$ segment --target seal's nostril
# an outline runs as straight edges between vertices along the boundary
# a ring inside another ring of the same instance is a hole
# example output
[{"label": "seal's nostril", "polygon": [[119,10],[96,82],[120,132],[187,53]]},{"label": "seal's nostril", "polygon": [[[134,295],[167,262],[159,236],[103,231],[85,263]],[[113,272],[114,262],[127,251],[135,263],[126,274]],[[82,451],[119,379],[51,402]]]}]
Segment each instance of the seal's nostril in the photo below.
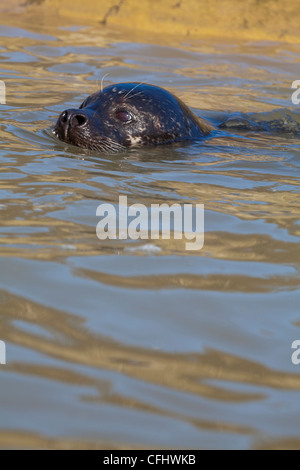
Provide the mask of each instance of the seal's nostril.
[{"label": "seal's nostril", "polygon": [[67,122],[68,118],[68,113],[69,112],[65,111],[61,114],[61,121],[63,122]]},{"label": "seal's nostril", "polygon": [[71,118],[71,124],[78,127],[83,126],[87,121],[87,117],[83,114],[74,114]]}]

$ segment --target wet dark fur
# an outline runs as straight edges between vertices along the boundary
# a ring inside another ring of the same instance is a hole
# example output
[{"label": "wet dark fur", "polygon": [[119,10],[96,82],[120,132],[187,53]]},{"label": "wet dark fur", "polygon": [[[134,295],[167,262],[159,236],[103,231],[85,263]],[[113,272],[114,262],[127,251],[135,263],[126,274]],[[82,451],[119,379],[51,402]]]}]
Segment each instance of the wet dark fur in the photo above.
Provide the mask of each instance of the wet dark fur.
[{"label": "wet dark fur", "polygon": [[60,114],[54,129],[54,133],[60,140],[80,147],[102,152],[118,152],[131,146],[164,144],[173,142],[198,139],[207,135],[215,128],[211,124],[197,117],[182,101],[166,90],[152,85],[135,83],[122,83],[106,87],[87,98],[78,109],[69,109]]}]

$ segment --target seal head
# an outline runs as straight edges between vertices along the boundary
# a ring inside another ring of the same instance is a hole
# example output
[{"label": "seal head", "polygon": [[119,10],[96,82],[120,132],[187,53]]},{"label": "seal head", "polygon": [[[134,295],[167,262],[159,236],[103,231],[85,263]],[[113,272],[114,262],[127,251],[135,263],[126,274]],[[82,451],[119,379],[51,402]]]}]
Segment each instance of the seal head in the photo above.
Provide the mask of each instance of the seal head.
[{"label": "seal head", "polygon": [[78,109],[69,109],[62,112],[58,119],[54,129],[55,135],[62,141],[84,148],[102,152],[118,152],[132,146],[165,144],[179,141],[199,139],[210,133],[214,127],[191,112],[187,106],[179,99],[169,92],[159,87],[141,83],[122,83],[106,87],[102,90],[87,97]]}]

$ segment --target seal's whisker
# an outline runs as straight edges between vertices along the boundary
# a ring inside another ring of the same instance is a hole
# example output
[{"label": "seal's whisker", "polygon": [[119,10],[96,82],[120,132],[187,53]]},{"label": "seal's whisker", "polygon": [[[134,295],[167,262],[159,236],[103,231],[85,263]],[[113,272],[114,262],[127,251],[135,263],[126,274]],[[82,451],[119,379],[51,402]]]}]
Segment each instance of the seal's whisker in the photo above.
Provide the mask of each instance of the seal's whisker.
[{"label": "seal's whisker", "polygon": [[132,98],[137,96],[141,94],[143,94],[143,92],[139,92],[133,95],[130,95],[129,98]]},{"label": "seal's whisker", "polygon": [[145,83],[144,81],[143,81],[139,83],[128,92],[124,97],[124,99],[133,91],[139,86]]},{"label": "seal's whisker", "polygon": [[101,87],[100,90],[102,94],[103,91],[103,83],[105,78],[111,74],[107,73],[102,77],[101,82]]}]

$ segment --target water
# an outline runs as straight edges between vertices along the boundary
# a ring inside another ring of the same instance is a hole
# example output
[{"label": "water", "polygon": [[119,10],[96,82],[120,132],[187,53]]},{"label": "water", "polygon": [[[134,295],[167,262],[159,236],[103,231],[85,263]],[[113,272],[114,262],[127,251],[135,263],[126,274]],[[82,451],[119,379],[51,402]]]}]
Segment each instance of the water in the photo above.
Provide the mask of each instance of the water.
[{"label": "water", "polygon": [[[89,28],[67,28],[1,25],[0,77],[7,85],[6,105],[0,105],[1,173],[0,288],[1,310],[0,339],[6,342],[7,364],[0,366],[0,443],[1,447],[96,448],[257,448],[300,447],[300,365],[293,365],[291,343],[300,338],[299,215],[299,108],[291,103],[291,83],[299,77],[299,55],[296,46],[276,43],[221,44],[217,42],[175,43],[168,46],[131,42],[118,35]],[[79,105],[87,95],[100,89],[100,83],[105,74],[105,85],[125,81],[143,81],[167,88],[185,101],[197,114],[219,123],[227,116],[250,117],[253,122],[281,122],[267,133],[229,127],[202,142],[138,149],[117,155],[99,155],[61,143],[50,131],[61,110]],[[128,203],[197,203],[205,205],[205,244],[201,251],[186,251],[184,240],[99,240],[96,236],[96,208],[102,202],[118,204],[119,195],[128,196]]]}]

